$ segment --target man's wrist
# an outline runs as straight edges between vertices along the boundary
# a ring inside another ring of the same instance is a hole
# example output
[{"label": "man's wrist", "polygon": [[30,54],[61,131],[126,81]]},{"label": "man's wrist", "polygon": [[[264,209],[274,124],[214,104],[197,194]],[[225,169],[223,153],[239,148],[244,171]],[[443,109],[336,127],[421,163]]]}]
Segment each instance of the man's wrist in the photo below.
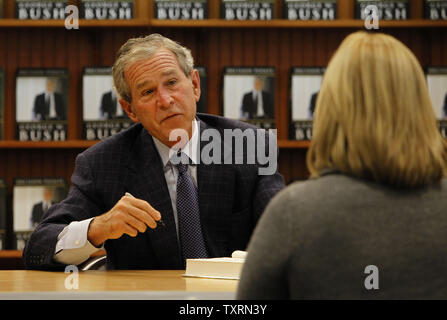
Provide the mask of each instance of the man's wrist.
[{"label": "man's wrist", "polygon": [[87,234],[87,238],[88,240],[93,246],[98,247],[102,246],[105,241],[107,240],[102,231],[101,230],[100,224],[99,217],[96,217],[90,222]]}]

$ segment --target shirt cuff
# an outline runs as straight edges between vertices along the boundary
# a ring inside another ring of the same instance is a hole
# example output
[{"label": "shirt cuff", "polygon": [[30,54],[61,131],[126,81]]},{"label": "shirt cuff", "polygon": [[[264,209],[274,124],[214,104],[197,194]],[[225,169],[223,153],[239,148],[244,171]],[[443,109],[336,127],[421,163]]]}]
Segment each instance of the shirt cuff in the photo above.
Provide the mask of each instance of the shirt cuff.
[{"label": "shirt cuff", "polygon": [[88,228],[92,218],[85,220],[72,222],[62,230],[62,231],[58,236],[58,240],[55,251],[54,260],[60,263],[78,265],[87,260],[95,252],[103,248],[104,247],[95,247],[87,239]]}]

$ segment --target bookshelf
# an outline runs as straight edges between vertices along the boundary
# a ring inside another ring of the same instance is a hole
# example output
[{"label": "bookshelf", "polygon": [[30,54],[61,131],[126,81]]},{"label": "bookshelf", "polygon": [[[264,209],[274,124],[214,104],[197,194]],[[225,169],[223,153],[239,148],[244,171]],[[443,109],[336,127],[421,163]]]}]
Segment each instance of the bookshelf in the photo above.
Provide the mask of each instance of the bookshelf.
[{"label": "bookshelf", "polygon": [[[5,177],[7,188],[7,225],[12,227],[12,190],[14,177],[31,177],[52,176],[65,177],[68,182],[73,170],[76,155],[97,142],[82,140],[82,69],[87,66],[112,66],[117,49],[129,38],[157,32],[182,43],[191,49],[197,65],[206,66],[208,75],[208,112],[212,114],[222,114],[222,101],[223,69],[227,66],[275,66],[275,115],[278,132],[279,160],[279,169],[288,183],[297,179],[305,179],[308,175],[305,159],[310,142],[289,140],[290,71],[292,67],[326,66],[335,50],[346,35],[352,32],[364,29],[363,21],[354,19],[354,0],[338,0],[338,19],[334,21],[290,21],[282,19],[282,1],[277,0],[275,4],[275,19],[270,21],[227,21],[219,19],[220,0],[209,0],[209,19],[198,21],[170,21],[153,19],[153,0],[134,0],[134,20],[104,21],[80,20],[78,30],[66,30],[63,20],[46,21],[14,20],[14,0],[3,0],[3,17],[0,21],[0,64],[5,73],[4,123],[3,134],[4,140],[0,140],[0,177]],[[70,74],[69,89],[68,140],[63,142],[21,142],[15,140],[15,69],[28,67],[67,68]],[[422,66],[447,66],[447,21],[423,21],[423,0],[410,0],[410,19],[405,21],[381,21],[378,31],[390,34],[404,42],[415,54]],[[0,264],[9,259],[1,256]],[[78,1],[68,1],[78,5]]]}]

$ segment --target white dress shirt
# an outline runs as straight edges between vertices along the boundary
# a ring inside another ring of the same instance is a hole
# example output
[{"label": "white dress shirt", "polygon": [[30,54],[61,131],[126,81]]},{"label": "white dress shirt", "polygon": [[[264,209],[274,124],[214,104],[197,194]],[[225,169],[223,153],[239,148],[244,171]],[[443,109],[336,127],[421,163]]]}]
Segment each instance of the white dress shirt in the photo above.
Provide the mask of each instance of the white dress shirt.
[{"label": "white dress shirt", "polygon": [[[92,218],[80,221],[74,221],[64,228],[59,235],[55,250],[54,260],[60,263],[78,265],[85,261],[95,252],[103,248],[93,246],[87,239],[88,228]],[[157,139],[153,137],[154,143],[162,161],[164,172],[173,210],[177,233],[178,238],[178,222],[176,202],[176,189],[178,174],[178,170],[169,160],[172,155],[178,151],[169,148]],[[182,150],[191,160],[193,164],[197,164],[197,158],[198,138],[199,134],[198,129],[198,123],[194,119],[193,130],[193,134],[191,138]],[[195,184],[197,187],[197,167],[194,165],[188,167],[188,171],[192,177]],[[161,214],[163,218],[163,212]]]}]

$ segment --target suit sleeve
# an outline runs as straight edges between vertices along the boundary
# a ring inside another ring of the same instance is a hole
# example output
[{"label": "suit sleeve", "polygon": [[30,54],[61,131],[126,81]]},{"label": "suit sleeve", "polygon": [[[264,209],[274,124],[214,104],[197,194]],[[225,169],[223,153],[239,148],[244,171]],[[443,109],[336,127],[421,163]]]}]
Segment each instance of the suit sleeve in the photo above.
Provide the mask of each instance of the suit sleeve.
[{"label": "suit sleeve", "polygon": [[76,159],[75,170],[71,179],[72,185],[66,199],[51,206],[44,220],[35,229],[25,247],[23,255],[24,262],[27,269],[51,270],[63,268],[63,265],[53,260],[58,239],[58,235],[62,232],[63,229],[73,221],[79,221],[94,217],[102,213],[102,207],[99,200],[99,195],[95,189],[92,171],[82,153]]}]

